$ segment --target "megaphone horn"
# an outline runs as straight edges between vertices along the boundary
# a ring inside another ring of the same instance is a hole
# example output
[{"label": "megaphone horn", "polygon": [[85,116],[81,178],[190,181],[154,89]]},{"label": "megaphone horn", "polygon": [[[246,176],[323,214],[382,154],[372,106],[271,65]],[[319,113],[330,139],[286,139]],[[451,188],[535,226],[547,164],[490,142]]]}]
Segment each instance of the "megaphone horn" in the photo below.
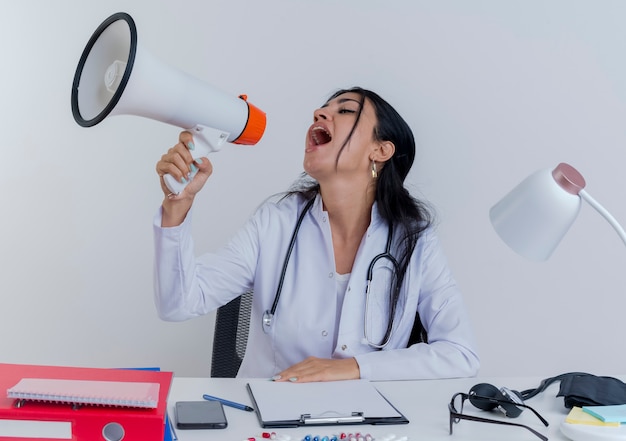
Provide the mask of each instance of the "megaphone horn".
[{"label": "megaphone horn", "polygon": [[[74,119],[81,127],[92,127],[110,116],[123,114],[141,116],[177,126],[193,133],[195,148],[191,152],[194,159],[219,150],[225,142],[248,145],[255,145],[262,138],[266,125],[266,116],[264,112],[248,102],[246,96],[233,97],[216,88],[162,62],[138,45],[136,24],[128,13],[119,12],[108,17],[95,31],[84,49],[76,70],[72,87],[71,104]],[[165,175],[165,181],[170,191],[178,195],[186,185],[179,182],[169,175]]]}]

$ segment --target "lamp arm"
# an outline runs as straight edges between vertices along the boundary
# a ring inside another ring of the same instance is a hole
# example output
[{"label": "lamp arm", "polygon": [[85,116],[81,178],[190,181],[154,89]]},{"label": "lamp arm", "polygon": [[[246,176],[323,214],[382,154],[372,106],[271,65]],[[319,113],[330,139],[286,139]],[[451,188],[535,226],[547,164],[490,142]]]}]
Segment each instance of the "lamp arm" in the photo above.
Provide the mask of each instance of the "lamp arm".
[{"label": "lamp arm", "polygon": [[614,217],[600,204],[585,191],[586,190],[581,189],[578,194],[584,200],[588,203],[606,219],[616,231],[624,243],[626,245],[626,233],[624,230]]}]

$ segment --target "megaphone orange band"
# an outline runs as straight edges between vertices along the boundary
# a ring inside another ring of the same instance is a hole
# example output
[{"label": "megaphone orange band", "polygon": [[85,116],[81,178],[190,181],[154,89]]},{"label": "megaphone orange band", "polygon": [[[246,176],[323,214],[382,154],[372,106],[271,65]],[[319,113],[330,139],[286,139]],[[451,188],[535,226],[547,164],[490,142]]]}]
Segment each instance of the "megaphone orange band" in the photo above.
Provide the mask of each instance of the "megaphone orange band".
[{"label": "megaphone orange band", "polygon": [[239,137],[232,142],[236,144],[253,145],[259,141],[263,135],[266,127],[266,114],[261,110],[247,101],[247,95],[241,95],[238,97],[246,101],[249,111],[247,123]]}]

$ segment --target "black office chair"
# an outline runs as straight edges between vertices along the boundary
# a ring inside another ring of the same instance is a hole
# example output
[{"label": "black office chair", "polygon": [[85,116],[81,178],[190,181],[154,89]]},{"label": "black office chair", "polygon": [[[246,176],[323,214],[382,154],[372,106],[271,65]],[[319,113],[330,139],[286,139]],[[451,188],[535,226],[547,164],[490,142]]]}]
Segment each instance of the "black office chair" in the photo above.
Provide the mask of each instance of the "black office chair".
[{"label": "black office chair", "polygon": [[252,303],[252,292],[248,292],[218,308],[216,315],[212,354],[211,369],[211,377],[228,378],[232,378],[236,377],[238,371],[246,350],[249,328]]}]

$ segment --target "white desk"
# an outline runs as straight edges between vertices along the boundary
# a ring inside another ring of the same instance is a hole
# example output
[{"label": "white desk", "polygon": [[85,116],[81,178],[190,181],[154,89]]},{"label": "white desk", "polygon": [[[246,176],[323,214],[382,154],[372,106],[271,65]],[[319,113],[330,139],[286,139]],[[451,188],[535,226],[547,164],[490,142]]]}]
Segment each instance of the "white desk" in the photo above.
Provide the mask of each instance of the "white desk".
[{"label": "white desk", "polygon": [[[520,378],[503,378],[477,378],[446,380],[374,382],[380,392],[402,413],[409,419],[410,425],[375,426],[371,425],[341,426],[323,426],[275,429],[276,433],[290,435],[292,441],[299,441],[306,435],[329,435],[335,433],[369,433],[376,438],[391,434],[408,436],[410,441],[424,440],[431,441],[445,440],[450,441],[478,440],[483,441],[527,441],[540,440],[525,428],[482,423],[464,420],[454,425],[453,436],[449,436],[449,418],[448,403],[455,392],[468,392],[473,385],[483,382],[490,383],[499,388],[504,386],[519,391],[537,387],[543,378],[528,377]],[[547,428],[527,409],[518,418],[508,419],[498,412],[485,412],[476,408],[467,401],[463,413],[524,424],[547,436],[551,440],[570,440],[560,432],[560,425],[569,411],[564,406],[562,397],[556,397],[560,385],[556,383],[551,385],[541,394],[524,402],[539,412],[551,425]],[[173,406],[176,401],[191,400],[201,400],[204,393],[244,404],[252,404],[246,389],[246,379],[191,378],[175,377],[169,397],[169,411],[173,421]],[[214,441],[241,441],[272,430],[260,428],[255,412],[247,412],[224,406],[229,425],[227,429],[203,430],[175,430],[180,441],[197,441],[210,439]],[[622,437],[625,432],[619,429]]]}]

